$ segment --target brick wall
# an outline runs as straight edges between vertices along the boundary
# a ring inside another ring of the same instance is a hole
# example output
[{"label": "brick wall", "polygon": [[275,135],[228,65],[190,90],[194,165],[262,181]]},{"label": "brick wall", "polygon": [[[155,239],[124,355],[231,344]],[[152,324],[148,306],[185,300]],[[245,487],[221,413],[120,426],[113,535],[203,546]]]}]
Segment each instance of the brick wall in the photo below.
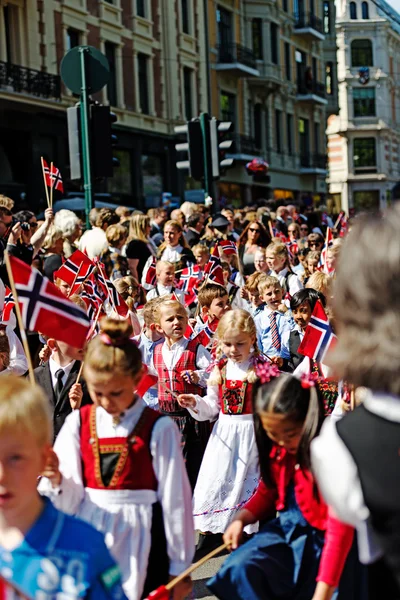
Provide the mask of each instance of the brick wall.
[{"label": "brick wall", "polygon": [[90,14],[94,16],[99,16],[99,0],[87,0],[87,9]]}]

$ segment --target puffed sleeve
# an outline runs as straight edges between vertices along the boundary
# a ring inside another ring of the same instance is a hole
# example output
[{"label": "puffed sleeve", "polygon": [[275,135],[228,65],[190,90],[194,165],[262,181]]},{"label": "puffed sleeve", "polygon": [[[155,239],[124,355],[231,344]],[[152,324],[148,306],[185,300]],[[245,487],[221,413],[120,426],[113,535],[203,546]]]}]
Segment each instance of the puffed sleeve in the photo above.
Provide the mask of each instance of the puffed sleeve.
[{"label": "puffed sleeve", "polygon": [[188,409],[192,417],[199,421],[206,421],[208,420],[212,422],[215,421],[218,416],[220,410],[219,391],[219,387],[209,385],[207,388],[207,392],[206,396],[202,397],[196,395],[196,405],[195,410]]}]

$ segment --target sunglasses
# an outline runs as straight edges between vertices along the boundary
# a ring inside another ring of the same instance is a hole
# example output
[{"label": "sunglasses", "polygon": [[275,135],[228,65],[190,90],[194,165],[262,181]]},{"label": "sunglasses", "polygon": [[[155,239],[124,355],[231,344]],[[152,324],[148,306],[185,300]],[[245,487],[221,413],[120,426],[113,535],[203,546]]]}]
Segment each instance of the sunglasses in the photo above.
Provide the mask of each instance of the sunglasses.
[{"label": "sunglasses", "polygon": [[249,231],[256,232],[256,233],[260,233],[260,230],[259,229],[249,228]]},{"label": "sunglasses", "polygon": [[323,244],[320,242],[309,242],[309,246],[319,246]]},{"label": "sunglasses", "polygon": [[306,231],[308,231],[308,227],[306,226],[301,226],[300,229]]}]

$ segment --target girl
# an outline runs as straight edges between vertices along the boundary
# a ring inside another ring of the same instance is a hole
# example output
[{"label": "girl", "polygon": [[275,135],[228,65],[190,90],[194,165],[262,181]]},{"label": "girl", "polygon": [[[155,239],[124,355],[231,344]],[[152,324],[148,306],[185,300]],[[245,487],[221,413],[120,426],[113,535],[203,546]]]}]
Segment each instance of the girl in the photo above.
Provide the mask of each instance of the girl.
[{"label": "girl", "polygon": [[312,275],[316,272],[318,272],[318,267],[320,259],[321,253],[316,251],[310,251],[307,256],[304,266],[304,275],[302,279],[304,285],[306,284],[310,277]]},{"label": "girl", "polygon": [[[255,494],[236,516],[224,535],[224,541],[231,544],[235,552],[226,560],[219,573],[208,582],[208,586],[218,598],[229,600],[276,600],[289,598],[293,600],[329,600],[335,592],[353,539],[353,530],[329,515],[327,507],[319,494],[310,470],[310,459],[309,450],[311,441],[319,432],[323,418],[323,407],[315,387],[308,381],[301,382],[289,374],[283,374],[269,381],[275,374],[270,365],[265,365],[258,370],[261,384],[254,395],[254,419],[257,445],[260,457],[260,466],[262,478]],[[264,522],[261,531],[237,551],[244,528],[260,520]]]},{"label": "girl", "polygon": [[[252,220],[244,229],[238,241],[238,250],[240,265],[240,269],[243,276],[251,275],[255,271],[254,260],[255,253],[259,247],[266,248],[270,242],[271,238],[269,234],[262,223],[256,220]],[[249,214],[247,218],[251,218]]]},{"label": "girl", "polygon": [[229,263],[221,260],[221,266],[223,271],[224,283],[226,289],[228,293],[229,302],[230,306],[234,309],[242,309],[247,310],[250,308],[248,303],[245,299],[240,297],[240,287],[232,282],[231,277],[231,267]]},{"label": "girl", "polygon": [[[168,576],[177,575],[191,563],[194,546],[191,494],[180,447],[178,431],[171,420],[148,408],[134,392],[143,376],[141,354],[135,343],[129,339],[133,331],[127,322],[106,319],[101,322],[102,332],[89,343],[84,365],[84,376],[94,405],[85,406],[69,415],[54,445],[55,457],[53,473],[41,482],[40,489],[52,497],[54,504],[65,512],[79,516],[104,533],[107,545],[121,567],[124,589],[129,600],[138,600],[160,585],[168,582]],[[189,592],[186,582],[173,597],[181,599]]]},{"label": "girl", "polygon": [[274,242],[267,247],[266,258],[268,265],[271,271],[270,274],[277,277],[284,291],[284,295],[288,294],[292,297],[298,290],[302,289],[303,286],[296,274],[291,269],[289,261],[289,256],[287,248],[284,243]]},{"label": "girl", "polygon": [[[231,310],[221,318],[216,331],[218,341],[217,354],[217,362],[210,376],[207,386],[207,395],[203,397],[191,394],[181,394],[177,399],[181,406],[187,408],[192,416],[199,421],[214,421],[218,418],[210,437],[200,470],[194,493],[195,528],[203,532],[215,533],[223,533],[232,515],[232,510],[218,512],[214,510],[230,509],[247,500],[257,485],[259,477],[258,461],[252,416],[251,396],[253,384],[256,379],[255,366],[260,359],[256,341],[256,330],[254,320],[246,310]],[[204,535],[201,535],[197,549],[205,552],[210,546]],[[253,523],[247,529],[248,534],[258,530],[257,524]]]},{"label": "girl", "polygon": [[161,245],[158,252],[158,258],[164,261],[170,262],[175,264],[175,268],[177,272],[182,270],[191,264],[197,263],[194,256],[184,237],[182,227],[177,221],[170,220],[165,223],[164,230],[164,241]]}]

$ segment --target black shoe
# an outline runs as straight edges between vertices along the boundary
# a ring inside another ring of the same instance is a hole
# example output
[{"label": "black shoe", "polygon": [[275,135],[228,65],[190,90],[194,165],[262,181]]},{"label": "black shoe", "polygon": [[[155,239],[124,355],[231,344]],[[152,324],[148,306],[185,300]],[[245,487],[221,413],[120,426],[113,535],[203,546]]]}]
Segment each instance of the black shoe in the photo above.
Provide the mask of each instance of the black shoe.
[{"label": "black shoe", "polygon": [[212,534],[201,534],[200,532],[198,542],[196,547],[196,551],[194,557],[194,562],[196,562],[215,549],[223,543],[223,537],[222,533]]}]

